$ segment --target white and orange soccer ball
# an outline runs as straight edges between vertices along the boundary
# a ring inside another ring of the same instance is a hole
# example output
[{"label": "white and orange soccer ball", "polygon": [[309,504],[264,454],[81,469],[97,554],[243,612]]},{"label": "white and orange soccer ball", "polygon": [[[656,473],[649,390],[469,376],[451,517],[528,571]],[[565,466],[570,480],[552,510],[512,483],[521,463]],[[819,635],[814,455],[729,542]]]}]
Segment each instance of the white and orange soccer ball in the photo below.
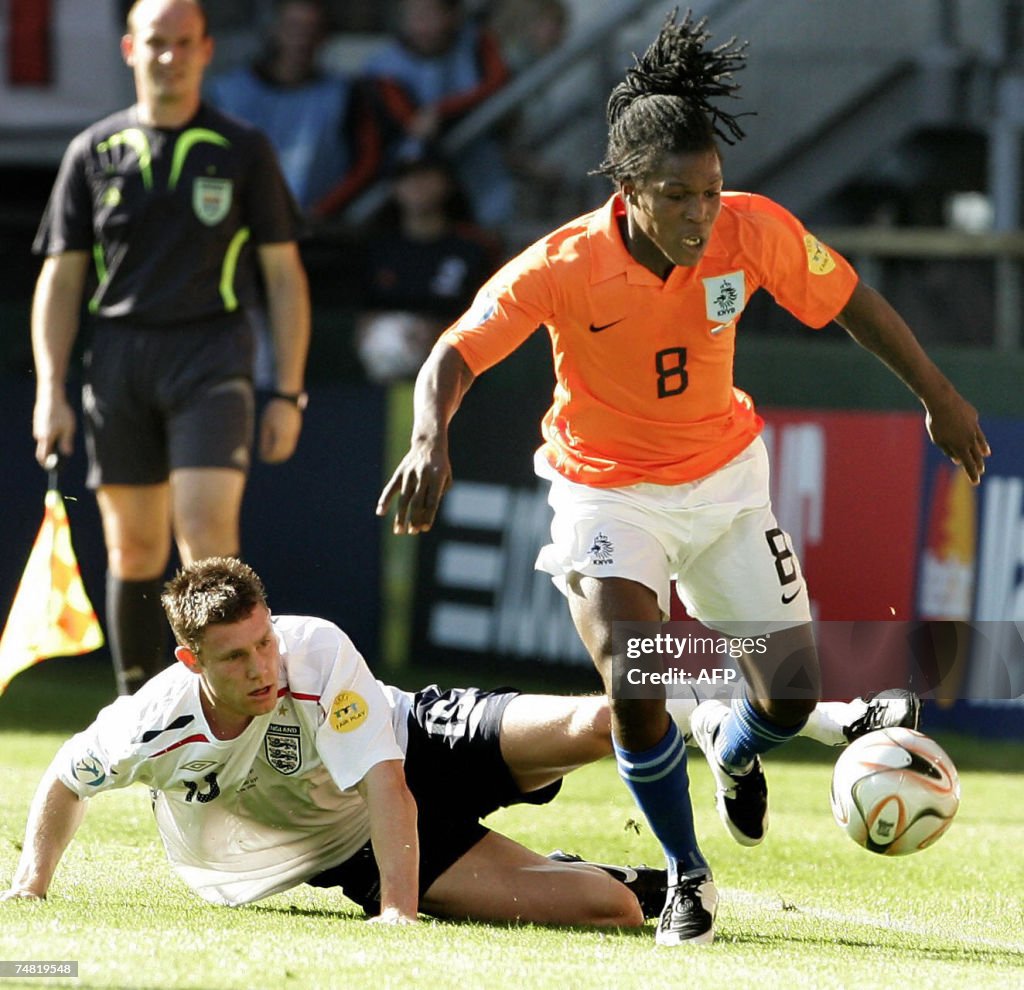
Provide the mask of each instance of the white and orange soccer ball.
[{"label": "white and orange soccer ball", "polygon": [[943,749],[927,735],[907,728],[886,728],[863,735],[848,746],[836,762],[831,783],[831,805],[836,822],[854,842],[874,853],[897,856],[913,853],[930,846],[943,835],[952,822],[960,804],[960,785],[956,767]]}]

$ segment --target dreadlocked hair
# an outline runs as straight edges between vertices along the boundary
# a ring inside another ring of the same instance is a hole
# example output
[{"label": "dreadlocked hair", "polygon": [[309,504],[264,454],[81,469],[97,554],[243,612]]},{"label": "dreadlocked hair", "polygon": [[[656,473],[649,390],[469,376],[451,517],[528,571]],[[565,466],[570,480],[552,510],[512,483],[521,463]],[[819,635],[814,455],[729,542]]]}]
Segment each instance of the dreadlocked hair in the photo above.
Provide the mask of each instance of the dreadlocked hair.
[{"label": "dreadlocked hair", "polygon": [[606,157],[594,172],[620,182],[648,174],[662,155],[716,150],[716,136],[731,145],[744,136],[736,117],[712,105],[711,100],[722,97],[734,98],[740,86],[732,81],[732,74],[745,66],[747,42],[737,43],[735,37],[713,49],[705,47],[711,36],[705,29],[706,17],[693,23],[690,10],[678,24],[678,7],[668,15],[657,38],[627,72],[624,79],[612,91],[607,106],[609,133]]}]

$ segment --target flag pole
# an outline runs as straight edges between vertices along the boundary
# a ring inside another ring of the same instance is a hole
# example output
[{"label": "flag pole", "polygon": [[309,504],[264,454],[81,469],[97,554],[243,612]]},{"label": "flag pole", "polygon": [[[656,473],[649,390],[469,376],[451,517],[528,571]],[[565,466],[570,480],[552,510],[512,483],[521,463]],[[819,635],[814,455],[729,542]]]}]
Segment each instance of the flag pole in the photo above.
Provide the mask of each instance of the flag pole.
[{"label": "flag pole", "polygon": [[62,461],[60,454],[56,451],[52,451],[46,457],[44,465],[48,478],[48,490],[56,490],[58,487],[58,476]]}]

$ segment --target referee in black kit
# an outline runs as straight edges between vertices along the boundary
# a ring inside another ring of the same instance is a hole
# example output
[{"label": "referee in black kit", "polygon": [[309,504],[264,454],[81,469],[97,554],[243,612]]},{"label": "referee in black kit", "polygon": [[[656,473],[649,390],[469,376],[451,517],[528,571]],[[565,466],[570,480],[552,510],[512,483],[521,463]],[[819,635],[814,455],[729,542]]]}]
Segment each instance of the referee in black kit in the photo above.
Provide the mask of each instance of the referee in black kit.
[{"label": "referee in black kit", "polygon": [[271,330],[277,383],[262,417],[258,448],[263,461],[288,460],[297,445],[305,402],[303,384],[310,329],[309,289],[296,242],[300,220],[268,141],[261,133],[202,104],[200,83],[214,51],[203,8],[196,0],[138,0],[129,10],[121,54],[133,71],[137,103],[86,129],[70,142],[33,249],[45,256],[32,305],[32,341],[38,383],[32,425],[40,464],[53,452],[71,454],[76,424],[66,393],[67,373],[83,310],[88,312],[92,333],[85,356],[83,400],[90,487],[96,489],[107,550],[106,619],[119,692],[130,693],[165,664],[165,621],[159,593],[174,539],[183,563],[211,555],[238,555],[240,508],[254,439],[253,335],[245,309],[265,307]]}]

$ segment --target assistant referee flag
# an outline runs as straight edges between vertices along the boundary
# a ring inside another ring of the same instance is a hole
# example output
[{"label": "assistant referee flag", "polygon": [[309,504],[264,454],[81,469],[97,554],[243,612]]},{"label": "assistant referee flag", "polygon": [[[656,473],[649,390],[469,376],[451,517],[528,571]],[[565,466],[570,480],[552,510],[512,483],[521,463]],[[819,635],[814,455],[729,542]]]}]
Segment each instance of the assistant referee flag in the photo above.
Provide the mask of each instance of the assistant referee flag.
[{"label": "assistant referee flag", "polygon": [[0,642],[0,695],[16,674],[47,658],[82,654],[102,647],[104,638],[97,616],[86,593],[71,541],[70,528],[62,495],[52,483],[45,497],[45,515],[18,587]]}]

